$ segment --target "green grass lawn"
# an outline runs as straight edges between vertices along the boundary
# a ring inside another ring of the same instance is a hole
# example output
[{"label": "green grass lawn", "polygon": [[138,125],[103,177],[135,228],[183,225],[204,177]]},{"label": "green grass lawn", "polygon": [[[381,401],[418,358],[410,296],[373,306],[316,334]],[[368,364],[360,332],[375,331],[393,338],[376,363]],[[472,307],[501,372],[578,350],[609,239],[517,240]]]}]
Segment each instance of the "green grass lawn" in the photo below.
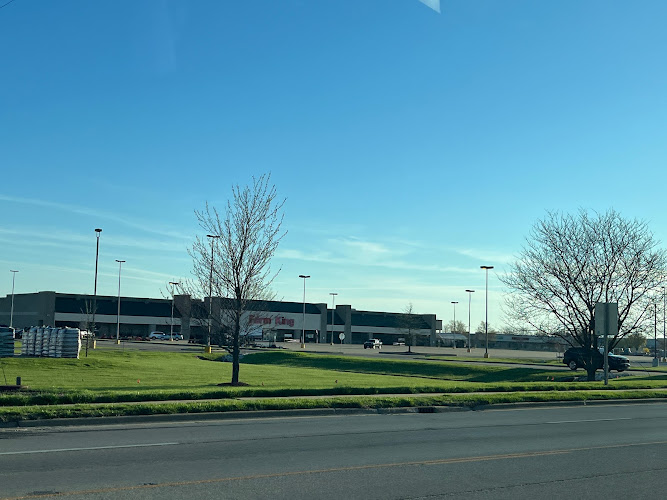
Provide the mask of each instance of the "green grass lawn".
[{"label": "green grass lawn", "polygon": [[[606,388],[601,382],[571,382],[572,372],[549,369],[464,363],[453,361],[414,361],[321,355],[283,351],[260,352],[244,356],[240,369],[240,379],[246,385],[235,387],[219,385],[231,380],[231,363],[220,362],[220,355],[200,355],[185,353],[92,350],[85,359],[24,358],[0,358],[0,383],[12,384],[19,375],[29,391],[0,393],[0,413],[6,415],[67,415],[78,410],[86,414],[168,413],[177,411],[178,405],[184,405],[194,411],[218,411],[211,408],[234,409],[253,409],[252,403],[235,399],[241,397],[262,397],[261,408],[280,406],[273,398],[286,395],[292,398],[281,407],[348,406],[397,405],[403,400],[422,405],[433,399],[432,404],[473,404],[470,402],[569,399],[587,398],[582,390],[594,390],[614,398],[635,391],[633,397],[641,397],[637,389],[658,391],[667,387],[667,376],[627,377],[612,380]],[[193,400],[189,403],[171,403],[170,409],[160,409],[163,405],[117,405],[94,410],[84,405],[94,403],[126,403],[171,400]],[[298,398],[319,395],[360,395],[356,400],[332,398],[329,403],[312,403]],[[76,408],[51,410],[34,405],[76,404]],[[409,393],[448,393],[443,395],[410,399]],[[384,397],[368,397],[375,394],[406,394],[383,403]]]},{"label": "green grass lawn", "polygon": [[450,361],[484,363],[492,364],[495,363],[528,364],[543,365],[550,365],[563,366],[562,360],[555,357],[552,359],[526,358],[484,358],[457,356],[457,357],[437,355],[425,355],[424,359],[435,360]]},{"label": "green grass lawn", "polygon": [[[497,382],[534,382],[564,375],[558,372],[526,368],[477,365],[453,362],[419,362],[282,352],[261,352],[245,356],[241,366],[241,380],[251,387],[277,388],[319,388],[340,386],[359,387],[412,387],[435,386],[445,388],[460,382],[492,383]],[[106,390],[129,391],[158,390],[186,390],[212,388],[231,379],[231,364],[218,361],[220,355],[199,356],[193,354],[132,351],[108,351],[92,350],[87,358],[75,359],[31,358],[5,358],[0,361],[0,381],[12,384],[20,376],[23,384],[34,390]]]}]

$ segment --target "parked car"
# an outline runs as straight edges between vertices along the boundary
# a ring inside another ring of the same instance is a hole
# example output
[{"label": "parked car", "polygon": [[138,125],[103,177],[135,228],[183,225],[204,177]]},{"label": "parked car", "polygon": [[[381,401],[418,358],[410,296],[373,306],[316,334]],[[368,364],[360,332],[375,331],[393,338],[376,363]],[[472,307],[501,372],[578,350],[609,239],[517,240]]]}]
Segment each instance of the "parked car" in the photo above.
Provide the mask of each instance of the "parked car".
[{"label": "parked car", "polygon": [[[181,334],[177,333],[169,334],[171,333],[162,333],[160,338],[162,340],[183,340],[183,336]],[[154,332],[156,333],[160,333],[162,332]]]},{"label": "parked car", "polygon": [[374,348],[378,348],[381,349],[382,345],[382,342],[378,339],[370,339],[364,342],[364,349],[371,348],[376,349]]},{"label": "parked car", "polygon": [[148,339],[151,340],[164,340],[169,338],[170,337],[163,332],[158,331],[154,331],[149,334]]},{"label": "parked car", "polygon": [[[584,359],[592,355],[597,365],[597,369],[602,369],[604,366],[604,355],[596,350],[580,347],[572,347],[565,352],[563,358],[563,363],[567,365],[571,370],[575,370],[584,367]],[[627,370],[630,365],[630,361],[626,356],[615,355],[609,352],[608,357],[608,365],[610,371],[614,370],[620,372]]]}]

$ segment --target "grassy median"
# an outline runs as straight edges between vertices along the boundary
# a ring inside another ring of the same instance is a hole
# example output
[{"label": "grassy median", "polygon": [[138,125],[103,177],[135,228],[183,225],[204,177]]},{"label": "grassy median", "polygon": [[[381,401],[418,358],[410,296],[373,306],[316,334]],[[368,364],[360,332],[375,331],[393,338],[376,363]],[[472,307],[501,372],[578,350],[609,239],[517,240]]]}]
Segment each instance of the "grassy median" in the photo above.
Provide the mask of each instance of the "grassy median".
[{"label": "grassy median", "polygon": [[467,406],[500,402],[543,401],[612,398],[662,397],[667,387],[667,376],[625,377],[611,380],[608,387],[599,382],[572,382],[572,372],[545,367],[541,368],[462,363],[454,361],[413,361],[321,355],[282,351],[260,352],[245,356],[240,370],[243,386],[235,387],[220,385],[231,380],[231,364],[220,361],[221,355],[94,350],[87,357],[77,360],[38,358],[0,358],[1,376],[11,383],[19,376],[28,390],[0,393],[0,420],[90,416],[273,409],[351,407],[362,408],[379,408],[401,406],[461,405]]}]

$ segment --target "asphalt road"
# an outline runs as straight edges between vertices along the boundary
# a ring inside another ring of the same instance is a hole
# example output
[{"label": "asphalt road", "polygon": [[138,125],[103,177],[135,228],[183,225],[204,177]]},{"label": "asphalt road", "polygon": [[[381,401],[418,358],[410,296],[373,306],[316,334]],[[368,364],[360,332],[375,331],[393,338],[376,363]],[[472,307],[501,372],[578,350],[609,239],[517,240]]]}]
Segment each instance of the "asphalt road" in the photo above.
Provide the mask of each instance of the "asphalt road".
[{"label": "asphalt road", "polygon": [[58,494],[73,498],[96,499],[258,499],[405,499],[430,498],[482,499],[589,498],[664,498],[667,494],[661,483],[667,464],[667,403],[476,411],[426,414],[362,415],[254,419],[85,427],[0,430],[0,498],[50,498]]}]

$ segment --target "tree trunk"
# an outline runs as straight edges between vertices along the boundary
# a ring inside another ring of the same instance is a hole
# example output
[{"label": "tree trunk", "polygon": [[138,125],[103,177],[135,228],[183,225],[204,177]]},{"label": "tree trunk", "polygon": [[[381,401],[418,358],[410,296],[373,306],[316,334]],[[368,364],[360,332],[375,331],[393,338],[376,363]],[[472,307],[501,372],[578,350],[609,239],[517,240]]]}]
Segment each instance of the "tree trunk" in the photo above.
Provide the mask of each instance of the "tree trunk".
[{"label": "tree trunk", "polygon": [[232,372],[232,376],[231,385],[239,385],[239,359],[240,349],[239,345],[240,329],[240,322],[239,311],[235,315],[235,319],[233,339],[233,346],[232,359],[233,363]]},{"label": "tree trunk", "polygon": [[589,363],[586,367],[587,375],[587,380],[590,381],[595,381],[595,377],[597,369],[597,368],[593,363]]}]

